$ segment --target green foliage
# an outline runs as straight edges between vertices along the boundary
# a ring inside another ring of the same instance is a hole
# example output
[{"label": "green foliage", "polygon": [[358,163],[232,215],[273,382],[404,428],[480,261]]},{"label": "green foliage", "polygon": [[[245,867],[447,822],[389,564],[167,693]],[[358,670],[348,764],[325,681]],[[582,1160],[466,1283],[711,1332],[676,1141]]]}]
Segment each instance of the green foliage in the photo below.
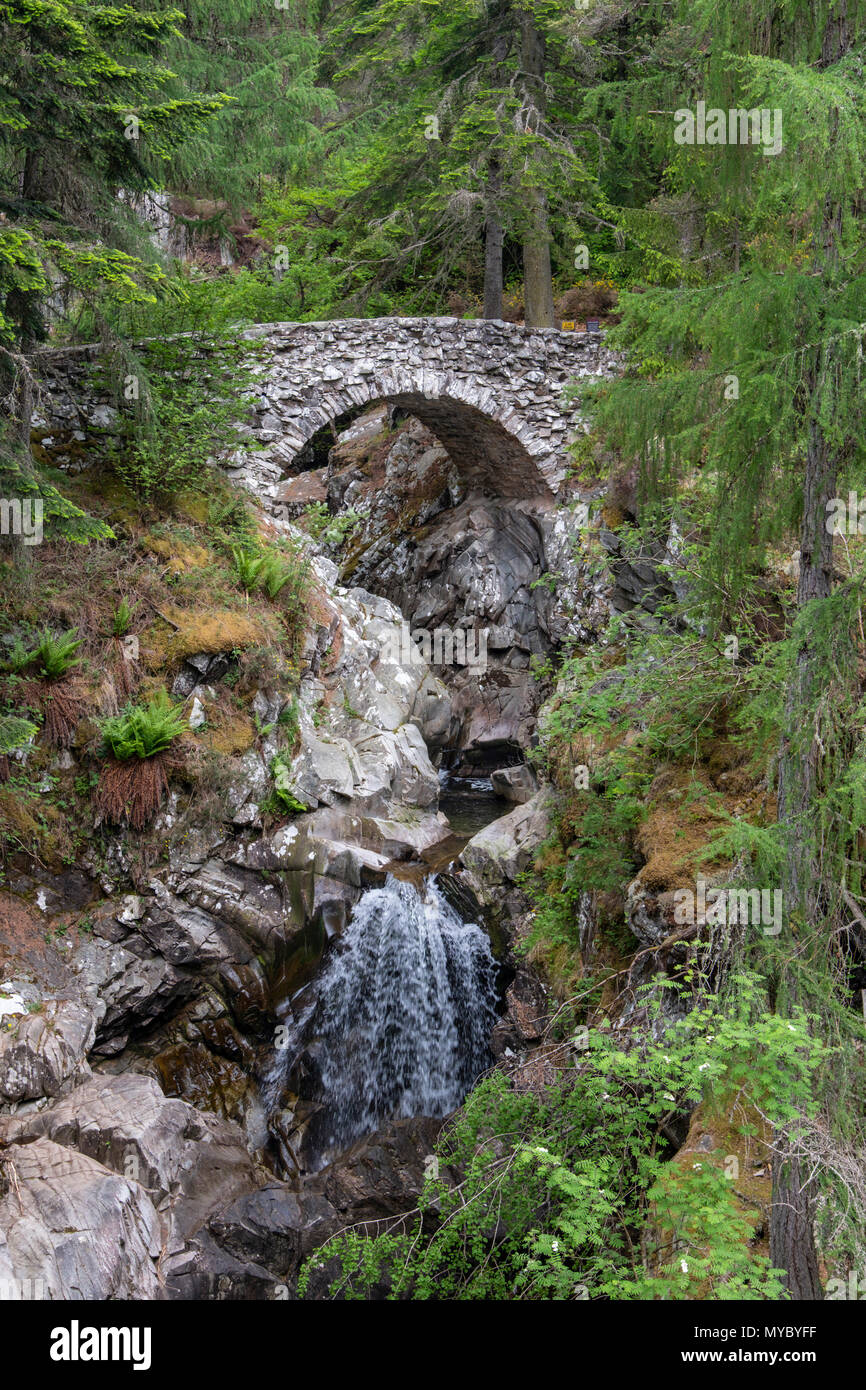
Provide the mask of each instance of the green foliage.
[{"label": "green foliage", "polygon": [[[347,116],[327,127],[302,181],[265,191],[262,228],[271,241],[287,246],[289,267],[284,278],[297,306],[290,317],[321,318],[359,308],[368,314],[480,311],[482,230],[493,207],[506,233],[506,275],[521,272],[515,245],[533,229],[530,208],[539,189],[550,207],[554,271],[566,286],[574,283],[574,242],[591,238],[609,208],[595,177],[599,144],[582,119],[581,105],[587,77],[609,66],[576,36],[574,4],[564,0],[514,7],[507,3],[480,5],[471,0],[439,0],[434,9],[406,0],[351,0],[328,18],[321,68],[346,102]],[[538,91],[524,70],[520,32],[524,14],[536,25],[545,56],[546,113],[538,115]],[[455,291],[464,301],[455,308],[447,300]]]},{"label": "green foliage", "polygon": [[167,750],[175,739],[185,732],[188,726],[181,709],[173,704],[165,690],[161,690],[147,705],[128,705],[117,715],[106,718],[100,725],[105,750],[120,762],[132,759],[147,759]]},{"label": "green foliage", "polygon": [[6,756],[30,742],[38,731],[38,726],[30,721],[19,716],[0,714],[0,757]]},{"label": "green foliage", "polygon": [[131,625],[132,615],[132,610],[126,597],[124,595],[114,614],[112,625],[112,632],[114,637],[118,638],[122,638],[128,633]]},{"label": "green foliage", "polygon": [[[319,131],[322,115],[335,107],[335,98],[320,81],[317,66],[319,48],[313,7],[301,1],[291,6],[263,6],[256,0],[190,0],[178,20],[176,33],[167,50],[167,61],[177,76],[171,89],[184,97],[201,92],[226,92],[231,98],[210,123],[195,130],[181,148],[174,151],[166,169],[171,186],[199,194],[206,192],[242,208],[274,181],[282,184],[295,172],[304,156],[322,140]],[[216,228],[230,239],[229,220],[222,219]],[[193,230],[202,223],[202,216],[189,218]]]},{"label": "green foliage", "polygon": [[38,499],[42,505],[42,522],[44,539],[49,541],[59,539],[77,543],[84,543],[97,539],[114,540],[114,533],[109,525],[90,516],[66,498],[54,483],[61,481],[60,475],[54,475],[48,469],[34,468],[13,428],[6,421],[0,420],[0,496],[8,498],[31,499],[31,505]]},{"label": "green foliage", "polygon": [[0,10],[0,68],[4,75],[0,98],[0,200],[9,223],[0,231],[0,342],[9,345],[45,335],[44,308],[49,294],[70,293],[96,306],[105,300],[128,301],[153,298],[163,274],[138,258],[106,245],[106,230],[121,238],[126,217],[115,192],[119,186],[130,192],[158,184],[156,171],[173,150],[222,106],[225,98],[190,95],[176,100],[166,94],[172,74],[159,62],[159,52],[174,32],[181,12],[169,9],[158,15],[129,6],[89,6],[78,0],[4,0]]},{"label": "green foliage", "polygon": [[[736,18],[708,0],[670,17],[670,32],[641,71],[595,99],[597,116],[628,98],[633,121],[656,132],[652,144],[664,158],[661,197],[618,218],[625,234],[633,233],[638,215],[644,240],[669,247],[669,270],[651,275],[657,284],[620,297],[621,323],[608,340],[627,351],[628,369],[621,381],[594,389],[595,420],[609,444],[639,461],[644,498],[675,498],[682,480],[699,470],[716,496],[704,577],[717,625],[725,623],[749,573],[763,561],[768,543],[800,523],[803,506],[803,460],[817,436],[855,478],[864,475],[862,360],[866,251],[859,195],[866,160],[866,89],[853,35],[865,17],[860,3],[843,40],[831,3],[818,3],[806,17],[799,4],[776,25],[766,22],[763,6],[739,8]],[[770,158],[745,145],[673,145],[668,110],[694,106],[698,98],[723,109],[763,107],[784,113],[784,149]],[[680,237],[677,216],[691,218],[699,238]],[[671,61],[674,47],[689,58],[684,66]],[[702,36],[713,32],[714,43],[701,45]]]},{"label": "green foliage", "polygon": [[268,552],[263,558],[261,567],[260,582],[263,589],[271,599],[275,599],[288,584],[295,580],[297,567],[287,558],[273,552]]},{"label": "green foliage", "polygon": [[170,500],[182,491],[205,490],[214,458],[238,445],[237,424],[242,408],[238,403],[252,379],[248,354],[228,337],[210,336],[206,338],[184,337],[151,345],[136,374],[141,394],[135,410],[125,413],[126,440],[113,462],[118,475],[140,498],[153,503]]},{"label": "green foliage", "polygon": [[300,730],[300,708],[296,698],[291,698],[284,704],[277,721],[279,726],[286,731],[289,747],[294,747]]},{"label": "green foliage", "polygon": [[666,1020],[660,1040],[633,1045],[606,1027],[590,1031],[588,1048],[576,1053],[575,1069],[540,1096],[512,1089],[507,1077],[497,1073],[477,1086],[439,1148],[439,1161],[460,1176],[429,1179],[409,1230],[369,1238],[356,1229],[334,1239],[303,1268],[299,1289],[303,1295],[314,1266],[337,1255],[342,1271],[331,1287],[332,1295],[362,1299],[383,1281],[391,1299],[480,1300],[660,1299],[690,1297],[717,1299],[779,1299],[785,1296],[777,1273],[748,1246],[753,1230],[714,1154],[698,1170],[669,1164],[664,1135],[675,1115],[696,1105],[721,1106],[737,1094],[744,1133],[749,1131],[749,1107],[760,1108],[774,1123],[785,1124],[798,1113],[815,1114],[813,1091],[817,1074],[831,1062],[831,1051],[812,1036],[812,1020],[801,1013],[785,1021],[768,1010],[765,992],[755,975],[742,974],[725,999],[711,999],[682,1018]]},{"label": "green foliage", "polygon": [[232,555],[238,580],[244,589],[249,592],[256,588],[264,561],[263,556],[239,547],[232,547]]},{"label": "green foliage", "polygon": [[41,677],[51,682],[64,678],[82,659],[76,655],[82,639],[77,638],[75,629],[56,635],[46,628],[36,635],[35,646],[27,646],[18,638],[13,649],[11,660],[12,669],[16,671],[33,670]]},{"label": "green foliage", "polygon": [[361,514],[351,507],[335,515],[331,515],[326,502],[308,504],[301,518],[302,525],[315,539],[323,541],[326,545],[339,548],[362,520]]},{"label": "green foliage", "polygon": [[271,762],[271,772],[274,779],[274,795],[280,807],[293,813],[300,813],[308,810],[307,806],[296,797],[292,789],[291,763],[285,754],[276,753]]}]

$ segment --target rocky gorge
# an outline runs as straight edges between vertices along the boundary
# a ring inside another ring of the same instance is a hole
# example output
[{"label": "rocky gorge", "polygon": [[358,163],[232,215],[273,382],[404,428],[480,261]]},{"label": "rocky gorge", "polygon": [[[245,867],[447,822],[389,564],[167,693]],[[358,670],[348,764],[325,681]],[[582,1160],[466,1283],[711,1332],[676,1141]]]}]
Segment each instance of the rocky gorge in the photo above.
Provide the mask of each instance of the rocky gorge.
[{"label": "rocky gorge", "polygon": [[[105,826],[61,869],[17,853],[0,909],[0,1153],[0,1278],[9,1287],[41,1287],[49,1298],[293,1299],[301,1263],[345,1228],[387,1229],[415,1207],[441,1127],[480,1074],[502,1067],[530,1086],[554,1076],[562,1048],[547,1049],[554,1002],[544,973],[519,950],[532,916],[523,881],[549,836],[552,790],[531,758],[558,652],[599,642],[611,612],[627,610],[649,624],[666,584],[663,564],[620,558],[599,491],[501,496],[469,479],[430,428],[401,404],[360,405],[286,457],[274,452],[271,398],[254,395],[236,447],[222,465],[231,487],[253,498],[259,528],[303,553],[310,577],[291,673],[267,663],[246,678],[243,614],[185,628],[186,613],[151,603],[158,620],[122,657],[128,665],[163,669],[195,737],[222,730],[218,810],[173,784],[150,831],[150,853],[141,856],[134,831]],[[40,445],[85,482],[92,463],[71,449],[70,408],[78,410],[84,443],[97,459],[114,424],[106,405],[80,402],[81,380],[37,421]],[[636,879],[629,909],[638,941],[664,942],[668,928],[652,926],[659,902]],[[42,767],[44,787],[73,783],[85,767],[77,738]],[[145,538],[177,580],[189,569],[192,546]],[[592,960],[599,913],[588,893],[580,903],[582,954]],[[324,1294],[328,1270],[323,1265],[306,1296]],[[417,638],[446,632],[446,652]]]},{"label": "rocky gorge", "polygon": [[[542,583],[553,568],[575,577],[581,567],[567,509],[469,494],[443,446],[415,416],[375,405],[337,432],[323,468],[311,449],[273,476],[244,444],[228,462],[232,481],[255,495],[263,525],[295,538],[309,553],[316,605],[298,659],[297,741],[289,758],[280,722],[288,697],[266,683],[253,690],[248,706],[261,737],[232,761],[222,817],[201,822],[173,788],[152,829],[165,861],[141,874],[131,832],[115,833],[60,872],[17,855],[0,915],[3,1028],[0,1032],[0,1281],[43,1287],[48,1298],[291,1298],[299,1263],[336,1231],[358,1221],[393,1217],[414,1204],[438,1127],[480,1068],[539,1045],[546,1006],[544,984],[511,954],[509,941],[522,901],[517,882],[546,834],[545,790],[527,764],[541,695],[531,668],[569,634],[587,635],[606,609],[600,586],[589,581],[581,607],[565,608]],[[472,919],[495,931],[486,1042],[479,1035],[464,1081],[448,1088],[445,1107],[426,1102],[383,1125],[374,1107],[365,1131],[317,1171],[309,1171],[302,1138],[321,1104],[309,1074],[267,1091],[281,1029],[300,1012],[364,896],[392,882],[416,896],[433,873],[457,936]],[[226,650],[187,651],[171,670],[172,695],[183,702],[193,728],[205,726],[238,653]],[[404,640],[410,628],[485,630],[487,669],[428,666]],[[345,545],[317,542],[293,523],[311,503],[352,519]],[[438,808],[440,796],[458,806],[473,790],[489,828],[459,835]],[[283,790],[299,811],[274,828],[263,808],[279,754],[284,756]],[[79,769],[75,747],[57,754],[47,776],[74,778]],[[48,448],[55,446],[63,411],[41,427]]]}]

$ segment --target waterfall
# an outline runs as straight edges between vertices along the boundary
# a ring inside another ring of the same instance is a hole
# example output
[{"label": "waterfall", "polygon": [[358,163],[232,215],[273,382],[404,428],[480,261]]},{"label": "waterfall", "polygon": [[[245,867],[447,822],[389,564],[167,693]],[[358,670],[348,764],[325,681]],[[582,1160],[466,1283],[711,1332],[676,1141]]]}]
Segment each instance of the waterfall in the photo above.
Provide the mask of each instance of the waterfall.
[{"label": "waterfall", "polygon": [[319,1156],[345,1147],[391,1118],[417,1116],[443,1117],[459,1105],[476,1078],[490,1064],[488,1038],[496,1017],[495,966],[487,935],[476,924],[464,924],[431,878],[420,887],[389,876],[384,886],[365,892],[313,988],[314,1000],[291,1027],[265,1090],[272,1105],[303,1056],[313,1057],[321,1108],[315,1116],[315,1151]]}]

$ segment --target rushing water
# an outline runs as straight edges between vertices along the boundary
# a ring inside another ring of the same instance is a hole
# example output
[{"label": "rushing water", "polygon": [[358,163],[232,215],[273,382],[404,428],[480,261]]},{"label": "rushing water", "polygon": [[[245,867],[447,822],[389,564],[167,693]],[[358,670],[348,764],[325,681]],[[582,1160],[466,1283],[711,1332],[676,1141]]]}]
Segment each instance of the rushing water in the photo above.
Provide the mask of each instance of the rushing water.
[{"label": "rushing water", "polygon": [[316,1148],[320,1155],[342,1149],[394,1117],[447,1115],[459,1105],[476,1078],[490,1063],[488,1038],[496,1017],[496,969],[487,936],[476,924],[464,924],[431,879],[419,885],[389,877],[384,886],[367,892],[355,908],[345,934],[334,947],[314,987],[315,1000],[293,1026],[275,1064],[267,1090],[273,1101],[303,1054],[314,1054],[323,1106],[316,1118]]}]

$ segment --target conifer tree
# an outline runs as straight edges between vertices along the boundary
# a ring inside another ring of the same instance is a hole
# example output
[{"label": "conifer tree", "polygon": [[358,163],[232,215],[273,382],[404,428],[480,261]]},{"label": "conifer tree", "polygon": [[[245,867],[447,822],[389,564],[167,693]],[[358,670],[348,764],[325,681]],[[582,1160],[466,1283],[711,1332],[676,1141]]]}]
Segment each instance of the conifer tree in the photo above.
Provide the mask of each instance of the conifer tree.
[{"label": "conifer tree", "polygon": [[79,539],[108,532],[39,480],[30,457],[30,419],[36,383],[26,354],[48,334],[48,304],[88,304],[98,317],[100,304],[153,302],[166,277],[152,259],[133,254],[142,241],[118,192],[152,187],[174,148],[224,104],[222,96],[169,97],[166,89],[172,75],[158,60],[174,31],[179,12],[138,12],[127,6],[90,6],[79,0],[1,0],[0,19],[0,393],[6,400],[7,423],[0,422],[0,459],[7,484],[16,495],[42,496],[47,515],[65,533]]},{"label": "conifer tree", "polygon": [[[182,16],[166,50],[166,61],[176,75],[171,90],[180,97],[203,92],[227,93],[229,99],[211,122],[196,127],[173,153],[163,175],[172,191],[225,200],[235,209],[250,205],[268,187],[285,182],[317,146],[320,117],[334,106],[334,97],[318,80],[319,41],[315,25],[317,6],[301,0],[262,4],[260,0],[184,0]],[[157,0],[156,10],[173,8],[172,0]]]},{"label": "conifer tree", "polygon": [[[348,302],[369,312],[386,312],[384,293],[406,293],[426,310],[433,308],[461,265],[478,267],[487,314],[501,314],[502,247],[521,248],[530,320],[552,324],[552,273],[573,277],[574,208],[595,186],[584,154],[596,137],[576,120],[588,50],[571,39],[572,6],[564,0],[525,0],[519,7],[508,0],[445,0],[419,5],[413,0],[352,0],[332,16],[323,43],[323,72],[343,101],[342,116],[323,132],[322,184],[273,200],[269,227],[293,240],[298,260],[327,259]],[[483,276],[478,250],[484,242]]]},{"label": "conifer tree", "polygon": [[[819,639],[834,586],[833,543],[826,524],[829,504],[843,482],[864,478],[863,306],[866,301],[866,242],[862,223],[866,133],[866,96],[861,57],[866,10],[861,2],[794,3],[781,12],[767,0],[742,9],[704,0],[679,10],[669,29],[662,28],[640,80],[590,95],[596,113],[623,106],[631,112],[631,140],[645,140],[655,157],[667,155],[661,197],[639,211],[623,207],[616,216],[623,234],[643,241],[645,256],[657,249],[660,287],[622,298],[621,344],[629,350],[630,370],[599,401],[597,420],[609,439],[640,458],[646,500],[674,497],[679,479],[697,469],[716,484],[711,546],[711,613],[718,630],[731,621],[747,574],[759,567],[766,543],[798,523],[801,536],[795,659],[790,677],[779,776],[779,817],[785,837],[784,885],[787,920],[798,943],[778,967],[774,988],[780,1012],[808,1002],[805,966],[825,953],[839,886],[828,878],[831,858],[821,846],[818,801],[826,786],[827,751],[822,743],[827,676]],[[821,1298],[812,1231],[814,1185],[795,1125],[776,1136],[770,1254],[795,1299]],[[676,122],[685,136],[699,101],[726,119],[706,128],[707,143],[675,143]],[[769,113],[766,132],[737,114],[757,109]],[[783,128],[780,150],[769,124],[778,118]]]}]

